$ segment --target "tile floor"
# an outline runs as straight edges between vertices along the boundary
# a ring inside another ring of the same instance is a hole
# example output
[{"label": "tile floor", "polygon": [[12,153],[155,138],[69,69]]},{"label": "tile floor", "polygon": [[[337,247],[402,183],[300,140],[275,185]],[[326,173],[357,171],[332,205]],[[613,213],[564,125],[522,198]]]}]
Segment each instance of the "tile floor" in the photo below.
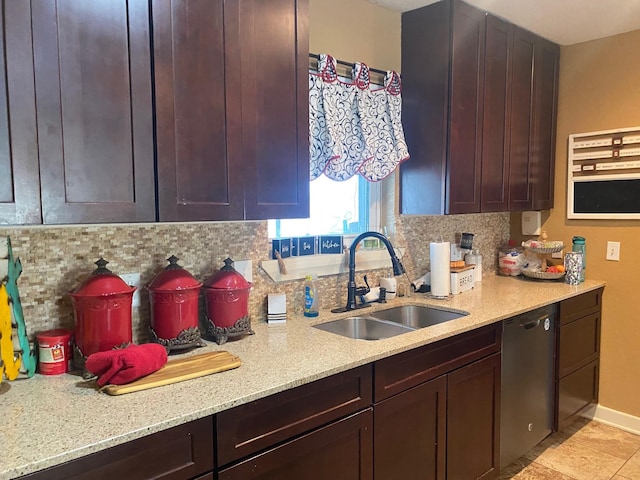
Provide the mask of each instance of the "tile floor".
[{"label": "tile floor", "polygon": [[515,479],[520,480],[640,480],[640,436],[589,419],[580,419],[564,430],[551,435],[535,448],[509,466],[502,470],[499,480]]}]

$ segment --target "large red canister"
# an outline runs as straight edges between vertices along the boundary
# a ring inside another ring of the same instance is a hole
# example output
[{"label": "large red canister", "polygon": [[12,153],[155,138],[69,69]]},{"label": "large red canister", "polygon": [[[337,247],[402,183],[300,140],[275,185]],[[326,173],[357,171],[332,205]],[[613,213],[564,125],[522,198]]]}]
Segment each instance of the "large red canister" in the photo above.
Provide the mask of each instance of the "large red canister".
[{"label": "large red canister", "polygon": [[177,263],[179,259],[173,255],[168,259],[169,265],[153,279],[147,288],[149,292],[151,311],[151,331],[153,340],[172,350],[182,349],[203,345],[199,328],[199,294],[202,283],[197,281],[194,277]]},{"label": "large red canister", "polygon": [[248,309],[248,301],[251,285],[233,266],[233,260],[228,258],[224,261],[225,266],[204,282],[207,317],[209,324],[209,331],[213,336],[218,344],[225,343],[228,337],[246,334],[252,334]]},{"label": "large red canister", "polygon": [[39,372],[44,375],[56,375],[65,373],[72,370],[72,360],[73,356],[72,347],[72,331],[69,329],[54,329],[41,332],[36,335],[38,346],[38,362]]},{"label": "large red canister", "polygon": [[[133,294],[136,288],[128,285],[119,277],[106,268],[108,262],[101,258],[95,263],[98,267],[82,284],[69,293],[71,297],[74,309],[75,325],[75,344],[80,356],[85,358],[94,353],[101,351],[106,351],[132,342],[132,302]],[[84,365],[76,365],[82,369]]]}]

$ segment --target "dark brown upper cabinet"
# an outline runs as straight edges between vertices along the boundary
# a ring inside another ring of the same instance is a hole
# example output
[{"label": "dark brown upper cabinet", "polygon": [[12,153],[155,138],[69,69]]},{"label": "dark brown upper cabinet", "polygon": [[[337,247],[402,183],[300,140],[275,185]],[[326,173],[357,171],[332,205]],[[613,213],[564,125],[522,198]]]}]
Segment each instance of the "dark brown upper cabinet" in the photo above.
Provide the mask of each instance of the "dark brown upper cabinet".
[{"label": "dark brown upper cabinet", "polygon": [[400,168],[401,200],[401,213],[411,214],[468,213],[480,211],[482,106],[485,36],[485,13],[462,2],[446,0],[403,14],[402,27],[403,123],[411,160],[403,163]]},{"label": "dark brown upper cabinet", "polygon": [[3,14],[0,19],[2,32],[0,38],[0,224],[26,224],[41,223],[40,199],[34,83],[33,78],[31,14],[29,2],[2,1],[0,4]]},{"label": "dark brown upper cabinet", "polygon": [[501,19],[456,0],[447,0],[402,14],[403,122],[412,159],[401,166],[401,214],[455,214],[552,208],[553,203],[553,180],[558,70],[558,46]]},{"label": "dark brown upper cabinet", "polygon": [[160,220],[232,220],[307,217],[309,205],[308,129],[308,25],[307,0],[273,0],[269,2],[242,0],[231,2],[203,0],[163,0],[152,3],[153,12],[158,178],[158,207]]},{"label": "dark brown upper cabinet", "polygon": [[155,221],[155,201],[149,7],[147,0],[97,2],[33,0],[32,15],[36,105],[43,222],[49,224]]}]

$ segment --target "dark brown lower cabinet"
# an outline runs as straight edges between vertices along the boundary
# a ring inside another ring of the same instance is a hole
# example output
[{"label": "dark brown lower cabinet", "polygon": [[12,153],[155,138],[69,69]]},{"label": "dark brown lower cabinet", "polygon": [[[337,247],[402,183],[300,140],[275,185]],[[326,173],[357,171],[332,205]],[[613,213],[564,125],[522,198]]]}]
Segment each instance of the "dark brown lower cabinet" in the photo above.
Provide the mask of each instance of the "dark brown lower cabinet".
[{"label": "dark brown lower cabinet", "polygon": [[373,417],[372,408],[370,408],[291,440],[220,471],[218,476],[219,480],[356,480],[373,480],[373,465],[372,458],[373,452],[372,437]]},{"label": "dark brown lower cabinet", "polygon": [[447,377],[447,478],[453,480],[496,478],[499,471],[499,444],[500,426],[499,422],[500,400],[500,354],[498,353],[450,373]]},{"label": "dark brown lower cabinet", "polygon": [[562,429],[571,423],[587,408],[598,401],[600,336],[601,326],[602,288],[559,302],[559,321],[557,326],[556,347],[557,356],[556,363],[556,407],[555,430]]},{"label": "dark brown lower cabinet", "polygon": [[499,472],[500,352],[502,325],[497,323],[381,360],[375,363],[374,446],[374,469],[377,480],[389,480],[404,479],[467,480],[495,478]]},{"label": "dark brown lower cabinet", "polygon": [[211,473],[214,467],[213,424],[212,417],[209,416],[110,448],[21,478],[25,480],[109,480],[117,479],[136,480],[150,479],[165,480],[214,479]]},{"label": "dark brown lower cabinet", "polygon": [[446,376],[441,376],[385,400],[375,405],[374,426],[374,468],[376,480],[415,479],[432,480],[445,480],[446,443]]}]

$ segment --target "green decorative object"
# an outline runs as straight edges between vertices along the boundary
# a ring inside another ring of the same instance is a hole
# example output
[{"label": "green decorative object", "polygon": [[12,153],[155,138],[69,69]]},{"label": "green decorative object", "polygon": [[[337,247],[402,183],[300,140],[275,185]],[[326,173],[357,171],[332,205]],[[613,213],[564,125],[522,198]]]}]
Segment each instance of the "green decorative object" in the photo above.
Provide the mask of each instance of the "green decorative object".
[{"label": "green decorative object", "polygon": [[22,364],[29,378],[34,376],[37,364],[35,352],[31,350],[27,334],[26,327],[17,284],[17,281],[22,272],[22,266],[19,258],[14,259],[10,238],[6,237],[8,253],[8,271],[6,281],[6,288],[9,298],[9,302],[12,308],[13,318],[16,323],[19,343],[22,351]]}]

